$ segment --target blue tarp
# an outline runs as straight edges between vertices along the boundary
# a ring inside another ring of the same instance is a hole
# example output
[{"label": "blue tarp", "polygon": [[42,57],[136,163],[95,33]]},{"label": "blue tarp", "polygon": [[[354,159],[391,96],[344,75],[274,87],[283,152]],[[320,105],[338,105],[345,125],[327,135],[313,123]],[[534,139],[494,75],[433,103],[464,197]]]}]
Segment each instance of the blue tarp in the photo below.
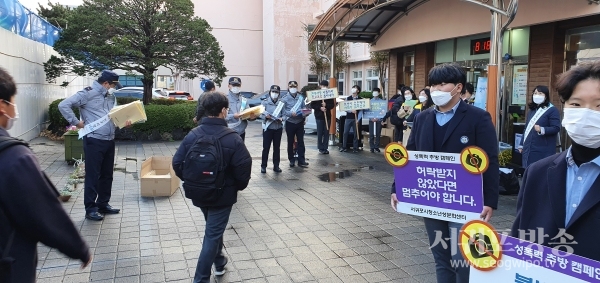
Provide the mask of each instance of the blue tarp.
[{"label": "blue tarp", "polygon": [[52,46],[58,40],[60,29],[52,25],[42,18],[21,5],[17,0],[0,0],[0,27],[8,30],[23,37]]}]

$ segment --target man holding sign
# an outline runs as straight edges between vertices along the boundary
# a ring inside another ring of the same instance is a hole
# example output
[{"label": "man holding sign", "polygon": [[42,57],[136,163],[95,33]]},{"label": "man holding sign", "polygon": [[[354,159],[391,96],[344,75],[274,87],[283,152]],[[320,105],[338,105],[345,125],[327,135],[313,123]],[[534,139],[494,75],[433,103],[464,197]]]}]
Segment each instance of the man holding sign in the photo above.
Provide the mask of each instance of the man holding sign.
[{"label": "man holding sign", "polygon": [[[348,110],[347,113],[345,122],[344,126],[343,139],[343,145],[339,152],[347,152],[348,148],[347,146],[348,140],[348,136],[351,128],[354,129],[353,150],[354,153],[358,152],[358,148],[360,136],[360,129],[358,125],[358,121],[362,121],[362,111],[358,110]],[[361,92],[360,86],[356,85],[351,88],[352,95],[345,100],[348,101],[363,99],[357,95]]]},{"label": "man holding sign", "polygon": [[[106,69],[92,85],[78,92],[74,95],[62,101],[59,105],[60,112],[69,123],[78,126],[80,138],[83,136],[86,172],[85,176],[84,201],[87,219],[98,221],[103,220],[103,214],[116,214],[121,211],[109,205],[112,187],[115,147],[114,137],[115,133],[115,125],[110,121],[109,112],[117,105],[116,97],[111,95],[116,91],[115,87],[121,87],[118,74]],[[80,120],[76,117],[72,109],[74,107],[78,107],[80,111]],[[126,126],[132,125],[130,121],[126,121]]]},{"label": "man holding sign", "polygon": [[[498,141],[490,114],[461,100],[460,94],[464,92],[466,81],[465,71],[459,66],[451,64],[443,64],[430,69],[428,80],[431,85],[431,96],[436,107],[429,108],[415,117],[411,135],[408,141],[407,150],[412,151],[448,153],[461,153],[465,149],[472,146],[480,148],[484,152],[470,153],[466,157],[466,163],[479,170],[483,160],[487,169],[482,170],[483,196],[483,208],[479,216],[483,221],[487,222],[492,218],[493,209],[497,209],[499,178],[498,150]],[[450,263],[464,260],[457,246],[457,236],[462,225],[458,220],[448,221],[425,217],[424,221],[436,266],[437,282],[469,282],[469,270],[468,265],[453,265]],[[467,189],[468,183],[462,187],[458,181],[455,188],[440,188],[435,184],[426,188],[433,193],[449,194],[448,191],[461,192]],[[391,195],[391,205],[397,210],[398,201],[396,183],[393,184]],[[487,159],[480,158],[486,154]]]},{"label": "man holding sign", "polygon": [[[334,99],[328,99],[318,100],[314,99],[316,100],[311,100],[310,106],[314,110],[315,120],[317,127],[317,131],[318,149],[320,154],[329,154],[328,148],[329,134],[329,124],[336,121],[331,121],[331,109],[335,108],[335,103]],[[320,89],[328,89],[329,81],[324,80],[320,82]]]}]

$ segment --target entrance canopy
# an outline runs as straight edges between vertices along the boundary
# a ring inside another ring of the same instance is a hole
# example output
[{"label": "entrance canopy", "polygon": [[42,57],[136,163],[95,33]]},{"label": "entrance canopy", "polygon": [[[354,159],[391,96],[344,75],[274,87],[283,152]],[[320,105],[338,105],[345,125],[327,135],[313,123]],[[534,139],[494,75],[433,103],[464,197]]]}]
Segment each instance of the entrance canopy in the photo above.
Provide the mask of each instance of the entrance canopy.
[{"label": "entrance canopy", "polygon": [[429,0],[337,0],[328,10],[323,16],[312,32],[309,38],[309,44],[316,40],[320,41],[329,42],[324,50],[327,50],[335,41],[341,41],[371,43],[375,43],[396,21]]}]

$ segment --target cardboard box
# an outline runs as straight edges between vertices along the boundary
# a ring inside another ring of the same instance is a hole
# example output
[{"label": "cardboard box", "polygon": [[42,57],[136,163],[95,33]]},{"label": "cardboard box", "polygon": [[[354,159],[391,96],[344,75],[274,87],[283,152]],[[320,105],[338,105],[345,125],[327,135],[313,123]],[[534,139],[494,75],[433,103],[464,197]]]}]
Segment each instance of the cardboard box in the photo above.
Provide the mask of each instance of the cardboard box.
[{"label": "cardboard box", "polygon": [[385,148],[388,144],[392,142],[392,138],[387,136],[383,136],[383,134],[380,138],[380,146],[381,148]]},{"label": "cardboard box", "polygon": [[152,156],[143,162],[140,173],[141,177],[141,196],[145,197],[170,196],[180,187],[180,179],[176,176],[172,166],[172,157],[160,157]]}]

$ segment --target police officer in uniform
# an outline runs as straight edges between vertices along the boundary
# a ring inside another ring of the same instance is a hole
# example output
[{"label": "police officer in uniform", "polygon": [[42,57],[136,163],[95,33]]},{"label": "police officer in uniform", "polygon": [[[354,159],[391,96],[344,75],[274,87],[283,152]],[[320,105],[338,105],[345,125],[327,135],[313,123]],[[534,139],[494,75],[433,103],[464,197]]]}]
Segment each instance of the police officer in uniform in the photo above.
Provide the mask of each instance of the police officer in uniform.
[{"label": "police officer in uniform", "polygon": [[[114,136],[115,132],[115,127],[108,117],[108,113],[116,104],[116,97],[112,95],[116,90],[116,86],[120,88],[119,77],[114,71],[104,70],[98,80],[93,82],[92,86],[87,87],[59,103],[59,110],[64,117],[71,125],[75,125],[81,131],[88,132],[83,138],[85,158],[85,172],[84,202],[87,219],[98,221],[103,220],[103,214],[117,214],[121,211],[109,205],[112,187],[115,150]],[[78,107],[80,112],[80,118],[76,117],[72,109],[74,107]],[[130,126],[131,122],[127,120],[126,125]]]},{"label": "police officer in uniform", "polygon": [[262,104],[266,110],[260,115],[263,119],[263,145],[261,169],[261,173],[266,173],[266,168],[268,161],[268,157],[271,144],[273,144],[273,171],[279,173],[283,171],[279,168],[280,160],[280,147],[283,128],[283,122],[285,114],[285,105],[278,110],[277,109],[279,103],[285,103],[279,100],[280,88],[277,84],[270,87],[270,97],[262,101]]},{"label": "police officer in uniform", "polygon": [[[245,140],[245,130],[248,124],[247,120],[240,119],[240,112],[241,112],[249,107],[246,99],[240,95],[241,89],[241,79],[238,77],[231,77],[228,84],[229,92],[227,96],[229,101],[229,111],[227,115],[226,120],[228,124],[228,127],[234,130],[241,136],[242,140]],[[251,115],[249,120],[254,120],[257,118],[255,115]]]},{"label": "police officer in uniform", "polygon": [[[308,109],[304,101],[305,100],[304,96],[298,93],[298,84],[295,80],[288,83],[288,94],[280,99],[285,102],[285,118],[286,116],[285,128],[287,136],[287,150],[290,167],[294,167],[296,162],[298,162],[298,166],[306,168],[309,164],[306,162],[305,155],[304,132],[304,127],[305,117],[311,113],[303,114],[301,110]],[[294,156],[294,140],[297,141],[297,161]]]}]

